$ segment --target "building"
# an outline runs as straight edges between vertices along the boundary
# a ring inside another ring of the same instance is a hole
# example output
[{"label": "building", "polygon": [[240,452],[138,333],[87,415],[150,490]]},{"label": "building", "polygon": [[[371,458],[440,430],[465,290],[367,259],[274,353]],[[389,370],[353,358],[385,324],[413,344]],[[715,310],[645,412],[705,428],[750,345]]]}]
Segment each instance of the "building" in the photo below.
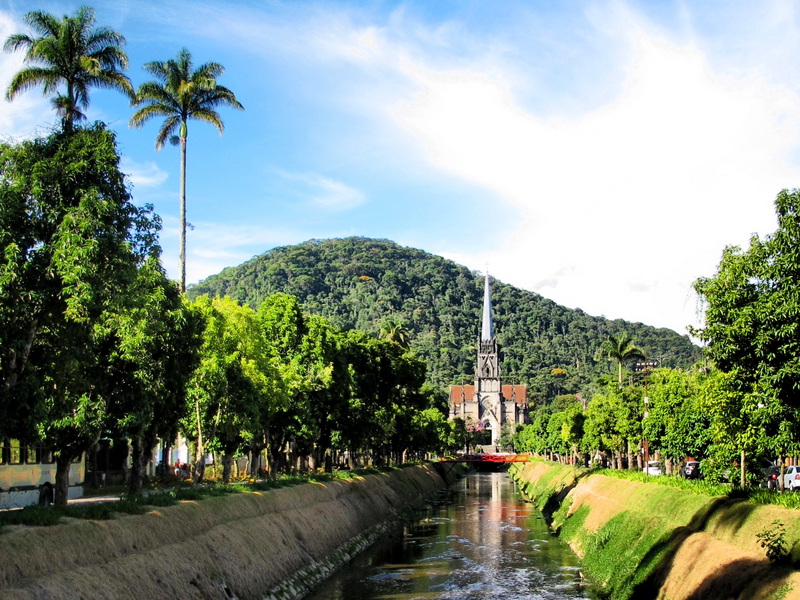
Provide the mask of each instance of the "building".
[{"label": "building", "polygon": [[495,335],[492,314],[490,282],[486,273],[481,331],[479,339],[474,385],[455,385],[450,387],[450,420],[461,417],[466,423],[480,424],[491,431],[492,444],[496,446],[501,435],[502,424],[520,424],[527,423],[528,406],[527,401],[527,387],[523,385],[502,384],[497,341]]}]

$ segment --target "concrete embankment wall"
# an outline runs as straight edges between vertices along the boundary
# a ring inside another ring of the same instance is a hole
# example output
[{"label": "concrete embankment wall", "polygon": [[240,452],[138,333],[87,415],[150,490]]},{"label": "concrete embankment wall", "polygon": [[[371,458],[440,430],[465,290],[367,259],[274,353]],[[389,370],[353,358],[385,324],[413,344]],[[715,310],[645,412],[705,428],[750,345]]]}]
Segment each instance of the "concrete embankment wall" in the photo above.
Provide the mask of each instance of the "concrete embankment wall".
[{"label": "concrete embankment wall", "polygon": [[[800,511],[769,505],[757,505],[745,500],[714,497],[657,484],[626,480],[600,474],[581,473],[570,467],[537,461],[513,468],[512,474],[532,500],[551,517],[553,527],[584,560],[585,570],[605,596],[616,599],[651,598],[674,600],[715,600],[733,598],[744,600],[775,600],[800,598]],[[786,559],[776,565],[769,561],[757,535],[777,527],[784,531],[782,539],[787,551]]]},{"label": "concrete embankment wall", "polygon": [[51,527],[20,527],[0,535],[0,600],[67,599],[101,600],[182,599],[295,599],[382,534],[387,519],[405,507],[416,504],[446,485],[433,466],[418,466],[364,478],[324,483],[309,483],[265,492],[241,493],[163,508],[138,516],[124,516],[108,521],[73,521]]}]

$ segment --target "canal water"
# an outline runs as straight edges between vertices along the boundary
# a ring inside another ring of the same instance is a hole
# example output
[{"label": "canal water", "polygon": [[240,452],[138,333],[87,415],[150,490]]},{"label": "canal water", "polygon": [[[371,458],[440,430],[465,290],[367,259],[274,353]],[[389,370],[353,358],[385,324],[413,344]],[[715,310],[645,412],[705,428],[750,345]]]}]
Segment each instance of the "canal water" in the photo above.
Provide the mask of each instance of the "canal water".
[{"label": "canal water", "polygon": [[551,534],[541,514],[530,504],[524,502],[514,483],[506,473],[473,473],[459,482],[446,494],[411,520],[401,525],[330,578],[306,600],[408,600],[420,599],[457,600],[587,599],[595,597],[581,571],[580,562],[567,545]]}]

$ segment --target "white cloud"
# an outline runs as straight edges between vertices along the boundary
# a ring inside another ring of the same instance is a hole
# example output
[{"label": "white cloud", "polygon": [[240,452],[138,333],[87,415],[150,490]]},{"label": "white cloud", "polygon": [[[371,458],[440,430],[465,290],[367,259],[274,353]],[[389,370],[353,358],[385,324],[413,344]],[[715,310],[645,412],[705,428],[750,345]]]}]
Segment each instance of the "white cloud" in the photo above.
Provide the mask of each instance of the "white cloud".
[{"label": "white cloud", "polygon": [[[569,102],[568,116],[541,116],[524,104],[519,93],[550,95],[556,76],[543,77],[539,62],[548,60],[547,52],[521,58],[521,41],[512,37],[484,40],[456,22],[441,21],[429,27],[396,10],[381,26],[329,6],[293,22],[270,22],[259,52],[288,54],[320,64],[348,63],[350,69],[326,95],[393,124],[405,152],[411,148],[440,170],[498,194],[519,212],[519,222],[504,231],[493,227],[492,205],[473,229],[499,241],[496,250],[480,255],[447,251],[447,255],[475,269],[488,261],[492,273],[505,281],[542,293],[562,304],[598,314],[682,330],[696,319],[692,283],[697,277],[712,274],[725,244],[745,244],[750,234],[775,229],[771,200],[780,189],[797,185],[800,170],[787,159],[797,146],[800,105],[793,77],[775,65],[784,58],[763,54],[765,63],[734,67],[710,52],[717,40],[700,36],[688,8],[679,9],[677,32],[664,33],[622,1],[588,4],[583,26],[593,27],[591,46],[570,48],[576,60],[584,53],[605,52],[616,84],[610,84],[608,73],[597,74],[603,103],[565,98],[571,89],[592,96],[591,82],[561,86],[557,93]],[[774,16],[758,20],[760,31],[752,32],[749,9],[737,13],[749,49],[776,32],[796,31],[777,2],[766,9]],[[359,198],[328,185],[332,206],[356,204]],[[314,175],[301,182],[308,188],[327,189]],[[781,35],[782,46],[796,47],[797,36]]]},{"label": "white cloud", "polygon": [[461,256],[461,261],[472,266],[488,260],[495,276],[526,288],[545,291],[555,301],[592,312],[679,329],[695,321],[690,283],[699,276],[711,274],[725,244],[744,243],[753,231],[766,232],[774,228],[771,200],[781,188],[796,185],[800,170],[787,165],[787,155],[796,146],[800,100],[788,90],[753,79],[723,78],[712,73],[702,53],[693,46],[679,46],[639,30],[633,39],[634,51],[623,91],[613,103],[574,119],[542,119],[521,110],[505,80],[476,71],[441,71],[410,62],[404,70],[421,88],[416,98],[393,112],[398,124],[416,136],[434,164],[465,179],[497,191],[519,209],[524,218],[515,231],[491,232],[491,206],[482,226],[506,243],[488,256]]},{"label": "white cloud", "polygon": [[367,202],[367,198],[364,193],[339,181],[313,173],[291,173],[280,170],[275,171],[287,181],[291,188],[291,193],[299,197],[304,201],[317,208],[334,212],[348,211]]},{"label": "white cloud", "polygon": [[139,163],[127,157],[123,157],[120,166],[121,171],[126,174],[128,178],[134,187],[157,187],[164,183],[168,178],[169,174],[158,167],[157,163],[150,161]]},{"label": "white cloud", "polygon": [[[296,231],[285,229],[273,229],[257,225],[240,225],[201,221],[192,223],[194,228],[187,230],[187,283],[197,282],[219,272],[227,267],[240,264],[272,247],[296,243],[304,235]],[[179,249],[179,220],[165,215],[160,239],[162,247],[162,262],[170,277],[177,280],[180,274]]]}]

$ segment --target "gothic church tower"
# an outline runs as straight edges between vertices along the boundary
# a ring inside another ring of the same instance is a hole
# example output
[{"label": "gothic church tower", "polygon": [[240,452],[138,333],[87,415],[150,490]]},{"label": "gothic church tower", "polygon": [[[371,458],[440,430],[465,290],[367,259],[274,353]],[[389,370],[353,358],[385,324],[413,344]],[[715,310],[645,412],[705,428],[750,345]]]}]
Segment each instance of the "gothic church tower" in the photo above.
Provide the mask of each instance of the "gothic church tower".
[{"label": "gothic church tower", "polygon": [[483,309],[480,336],[478,340],[478,346],[474,385],[459,385],[451,386],[450,395],[450,419],[460,418],[469,423],[480,423],[484,429],[491,429],[491,445],[496,446],[500,438],[503,424],[525,423],[527,419],[527,389],[525,385],[502,385],[498,348],[493,323],[490,280],[487,272],[485,276]]},{"label": "gothic church tower", "polygon": [[485,276],[484,297],[481,335],[478,341],[478,351],[475,375],[475,391],[481,419],[489,422],[492,432],[492,444],[496,444],[500,436],[502,407],[500,370],[497,341],[494,332],[492,313],[490,282],[488,272]]}]

